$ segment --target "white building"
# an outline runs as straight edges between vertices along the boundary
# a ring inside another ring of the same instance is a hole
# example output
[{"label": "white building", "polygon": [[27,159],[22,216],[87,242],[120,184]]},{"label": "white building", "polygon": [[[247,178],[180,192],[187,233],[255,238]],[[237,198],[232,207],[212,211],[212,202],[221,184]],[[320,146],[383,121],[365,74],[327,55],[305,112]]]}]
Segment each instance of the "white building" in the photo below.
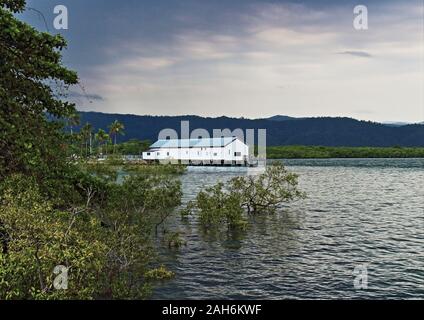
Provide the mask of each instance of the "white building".
[{"label": "white building", "polygon": [[159,140],[152,145],[148,151],[143,153],[143,160],[150,161],[158,161],[162,162],[190,164],[197,165],[248,165],[249,161],[249,147],[236,137],[221,137],[223,138],[201,139],[181,139]]}]

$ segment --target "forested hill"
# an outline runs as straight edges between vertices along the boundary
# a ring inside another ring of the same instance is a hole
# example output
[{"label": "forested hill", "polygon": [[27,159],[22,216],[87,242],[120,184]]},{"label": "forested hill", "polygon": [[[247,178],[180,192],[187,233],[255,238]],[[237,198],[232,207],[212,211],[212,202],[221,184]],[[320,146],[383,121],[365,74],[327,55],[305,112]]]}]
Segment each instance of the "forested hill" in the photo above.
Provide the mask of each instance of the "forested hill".
[{"label": "forested hill", "polygon": [[91,123],[96,130],[100,128],[107,130],[108,125],[116,119],[125,125],[125,136],[118,138],[122,141],[136,139],[156,141],[159,131],[165,128],[175,129],[180,135],[180,123],[184,120],[190,121],[190,131],[199,128],[204,128],[210,132],[214,129],[223,129],[227,128],[233,130],[237,128],[246,129],[267,129],[267,145],[272,146],[282,145],[341,146],[373,146],[377,147],[394,146],[424,146],[424,125],[408,125],[398,127],[346,118],[331,118],[327,117],[317,118],[290,118],[284,121],[275,121],[268,119],[249,120],[251,119],[221,117],[217,118],[205,118],[197,116],[145,116],[114,114],[108,114],[93,112],[81,112],[81,124]]}]

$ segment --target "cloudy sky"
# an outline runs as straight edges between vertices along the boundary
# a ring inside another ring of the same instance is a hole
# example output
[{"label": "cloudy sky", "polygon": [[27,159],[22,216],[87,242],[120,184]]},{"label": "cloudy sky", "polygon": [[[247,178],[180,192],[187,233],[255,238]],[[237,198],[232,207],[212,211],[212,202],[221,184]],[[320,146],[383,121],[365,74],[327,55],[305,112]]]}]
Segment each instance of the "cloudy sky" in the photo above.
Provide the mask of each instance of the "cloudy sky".
[{"label": "cloudy sky", "polygon": [[[346,116],[373,121],[405,121],[416,122],[424,120],[424,12],[422,0],[400,1],[338,1],[190,0],[116,0],[28,0],[28,7],[42,12],[46,19],[46,24],[36,10],[28,10],[21,17],[39,29],[63,34],[70,44],[64,56],[64,63],[78,72],[86,93],[79,87],[73,87],[70,97],[76,102],[79,109],[105,112],[162,115],[196,114],[206,116],[266,117],[278,114],[302,117],[307,116]],[[68,7],[69,29],[57,31],[53,27],[53,8],[60,3]],[[368,7],[368,30],[354,30],[353,25],[353,7],[362,3]]]}]

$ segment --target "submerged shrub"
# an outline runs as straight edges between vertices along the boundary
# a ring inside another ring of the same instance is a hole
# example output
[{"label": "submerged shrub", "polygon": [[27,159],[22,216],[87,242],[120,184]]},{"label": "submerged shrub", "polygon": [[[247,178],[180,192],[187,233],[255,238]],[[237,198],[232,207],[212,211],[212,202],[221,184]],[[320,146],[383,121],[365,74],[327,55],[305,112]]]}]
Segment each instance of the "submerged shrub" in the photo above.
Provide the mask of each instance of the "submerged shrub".
[{"label": "submerged shrub", "polygon": [[229,229],[244,229],[247,225],[246,214],[274,213],[281,205],[295,200],[304,198],[305,194],[298,189],[298,175],[288,172],[280,162],[267,167],[264,173],[257,176],[237,177],[230,180],[226,185],[219,183],[199,193],[194,201],[190,202],[180,212],[182,218],[186,218],[194,212],[197,213],[198,219],[202,226],[206,228],[210,228],[225,225]]},{"label": "submerged shrub", "polygon": [[224,224],[230,229],[244,226],[246,222],[243,216],[243,209],[241,205],[241,199],[237,194],[225,192],[223,183],[218,183],[218,184],[199,193],[196,199],[196,203],[199,214],[199,220],[204,227],[209,228],[218,225]]},{"label": "submerged shrub", "polygon": [[242,206],[247,209],[248,214],[267,213],[274,213],[278,207],[285,203],[304,198],[306,194],[298,189],[298,175],[290,172],[285,168],[281,162],[276,162],[267,167],[264,173],[257,176],[237,177],[232,179],[229,184],[229,189],[230,193],[238,194],[241,199]]},{"label": "submerged shrub", "polygon": [[186,241],[183,239],[180,232],[173,232],[169,234],[166,235],[165,239],[164,239],[168,246],[168,248],[179,248],[185,245],[187,245]]},{"label": "submerged shrub", "polygon": [[173,272],[168,270],[165,266],[161,265],[161,266],[155,269],[153,269],[145,273],[145,278],[149,280],[155,281],[162,280],[172,279],[175,275]]}]

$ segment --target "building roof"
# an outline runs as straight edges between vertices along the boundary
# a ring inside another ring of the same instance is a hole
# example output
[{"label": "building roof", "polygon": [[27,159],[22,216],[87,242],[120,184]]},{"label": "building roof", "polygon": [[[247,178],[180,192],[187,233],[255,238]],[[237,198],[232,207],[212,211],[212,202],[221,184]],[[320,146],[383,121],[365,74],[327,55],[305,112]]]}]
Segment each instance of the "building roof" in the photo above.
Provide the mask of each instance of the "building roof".
[{"label": "building roof", "polygon": [[216,147],[224,147],[231,143],[238,138],[235,137],[223,137],[219,138],[195,139],[177,139],[163,140],[159,140],[149,147],[151,148],[181,148],[188,147],[193,148]]}]

